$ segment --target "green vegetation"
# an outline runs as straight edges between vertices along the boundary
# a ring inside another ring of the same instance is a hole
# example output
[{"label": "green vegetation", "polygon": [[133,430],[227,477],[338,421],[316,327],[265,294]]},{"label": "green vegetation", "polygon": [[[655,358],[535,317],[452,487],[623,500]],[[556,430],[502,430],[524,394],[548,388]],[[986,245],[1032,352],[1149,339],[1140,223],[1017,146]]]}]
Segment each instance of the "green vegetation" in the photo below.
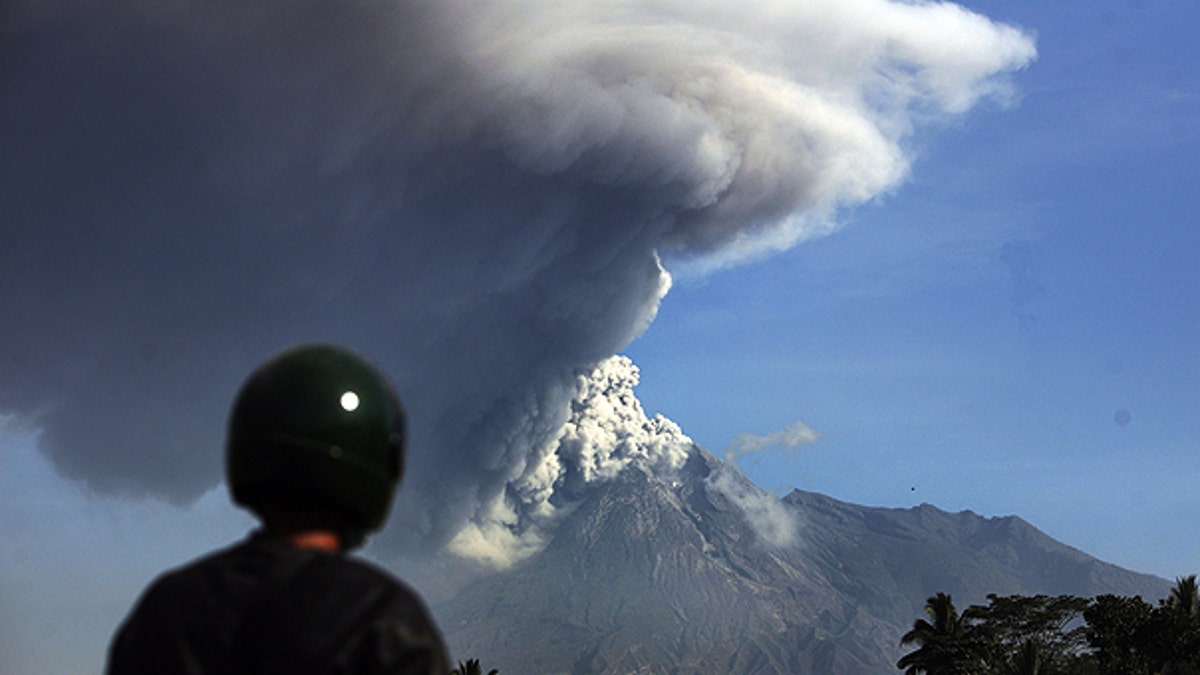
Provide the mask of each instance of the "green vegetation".
[{"label": "green vegetation", "polygon": [[955,675],[968,673],[984,675],[1200,675],[1200,596],[1195,575],[1179,578],[1167,598],[1153,606],[1138,597],[1103,595],[1090,599],[1067,596],[988,596],[989,604],[972,606],[958,614],[949,595],[941,592],[928,599],[924,610],[929,620],[919,618],[901,640],[902,645],[916,645],[916,649],[904,655],[896,665],[908,675]]},{"label": "green vegetation", "polygon": [[927,600],[925,611],[930,620],[920,619],[914,622],[913,629],[901,638],[901,645],[918,644],[919,648],[903,657],[897,664],[908,675],[927,673],[938,675],[971,675],[986,667],[987,644],[970,620],[968,615],[960,616],[955,609],[950,595],[940,592]]},{"label": "green vegetation", "polygon": [[[465,662],[460,661],[457,668],[453,669],[449,675],[484,675],[479,659],[469,659]],[[487,671],[487,675],[498,675],[499,670],[494,669]]]}]

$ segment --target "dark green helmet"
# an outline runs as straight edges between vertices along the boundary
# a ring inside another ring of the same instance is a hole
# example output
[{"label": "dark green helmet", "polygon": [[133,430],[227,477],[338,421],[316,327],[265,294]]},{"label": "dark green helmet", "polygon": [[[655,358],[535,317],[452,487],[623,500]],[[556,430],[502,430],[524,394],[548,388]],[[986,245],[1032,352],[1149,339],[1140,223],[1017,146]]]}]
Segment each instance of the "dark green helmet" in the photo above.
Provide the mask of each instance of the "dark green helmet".
[{"label": "dark green helmet", "polygon": [[303,346],[284,352],[259,367],[242,386],[232,409],[228,427],[226,469],[233,500],[267,519],[269,514],[284,511],[319,514],[337,524],[347,535],[361,535],[379,529],[387,519],[393,495],[403,473],[405,446],[405,419],[400,401],[387,378],[367,359],[340,347],[320,344]]}]

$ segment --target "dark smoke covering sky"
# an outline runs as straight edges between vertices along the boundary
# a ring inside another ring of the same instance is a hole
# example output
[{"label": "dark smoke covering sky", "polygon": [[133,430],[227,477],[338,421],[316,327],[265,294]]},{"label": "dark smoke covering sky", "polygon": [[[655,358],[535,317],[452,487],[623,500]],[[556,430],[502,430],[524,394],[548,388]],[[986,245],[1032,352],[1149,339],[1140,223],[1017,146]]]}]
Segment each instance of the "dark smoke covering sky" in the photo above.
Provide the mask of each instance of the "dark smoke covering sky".
[{"label": "dark smoke covering sky", "polygon": [[577,373],[617,352],[652,321],[675,264],[711,269],[782,249],[832,229],[837,211],[884,193],[907,177],[906,139],[920,125],[1008,95],[1003,76],[1034,59],[1030,37],[952,5],[839,0],[788,3],[650,2],[210,2],[9,0],[0,22],[0,287],[0,408],[41,429],[40,446],[60,472],[103,494],[148,495],[186,504],[221,481],[221,445],[226,409],[241,379],[262,359],[301,340],[337,340],[374,357],[396,381],[414,422],[412,464],[393,529],[442,545],[527,470],[532,451],[551,442],[567,420]]}]

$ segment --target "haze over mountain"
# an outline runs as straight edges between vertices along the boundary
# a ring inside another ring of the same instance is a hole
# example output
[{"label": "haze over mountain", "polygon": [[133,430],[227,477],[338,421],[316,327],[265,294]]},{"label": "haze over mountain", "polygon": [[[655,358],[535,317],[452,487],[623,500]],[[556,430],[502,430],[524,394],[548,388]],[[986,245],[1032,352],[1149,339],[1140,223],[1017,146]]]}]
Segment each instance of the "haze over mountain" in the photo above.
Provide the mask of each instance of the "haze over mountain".
[{"label": "haze over mountain", "polygon": [[638,369],[619,356],[601,364],[590,377],[581,377],[571,416],[546,464],[559,469],[542,474],[551,480],[542,520],[512,520],[510,540],[542,541],[516,561],[498,559],[478,540],[460,550],[503,567],[436,608],[454,653],[479,657],[487,666],[514,673],[889,673],[900,655],[899,638],[921,612],[925,598],[937,591],[950,592],[962,607],[984,601],[986,594],[1124,594],[1163,598],[1169,585],[1164,579],[1123,570],[1056,541],[1016,516],[987,518],[971,512],[949,513],[927,504],[910,509],[871,508],[796,489],[781,499],[751,484],[737,470],[697,445],[664,417],[647,418],[633,393]]}]

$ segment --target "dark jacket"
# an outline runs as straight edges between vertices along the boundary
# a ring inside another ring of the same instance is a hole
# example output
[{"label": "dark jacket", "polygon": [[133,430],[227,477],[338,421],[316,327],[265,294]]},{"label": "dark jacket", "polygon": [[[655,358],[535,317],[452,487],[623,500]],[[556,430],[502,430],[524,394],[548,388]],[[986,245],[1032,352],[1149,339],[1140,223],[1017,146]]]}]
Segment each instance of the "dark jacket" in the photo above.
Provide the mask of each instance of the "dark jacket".
[{"label": "dark jacket", "polygon": [[382,674],[447,675],[449,667],[443,640],[419,597],[391,575],[362,561],[339,554],[297,550],[286,541],[257,534],[239,545],[210,555],[154,581],[120,629],[109,650],[108,675],[150,674],[277,673]]}]

